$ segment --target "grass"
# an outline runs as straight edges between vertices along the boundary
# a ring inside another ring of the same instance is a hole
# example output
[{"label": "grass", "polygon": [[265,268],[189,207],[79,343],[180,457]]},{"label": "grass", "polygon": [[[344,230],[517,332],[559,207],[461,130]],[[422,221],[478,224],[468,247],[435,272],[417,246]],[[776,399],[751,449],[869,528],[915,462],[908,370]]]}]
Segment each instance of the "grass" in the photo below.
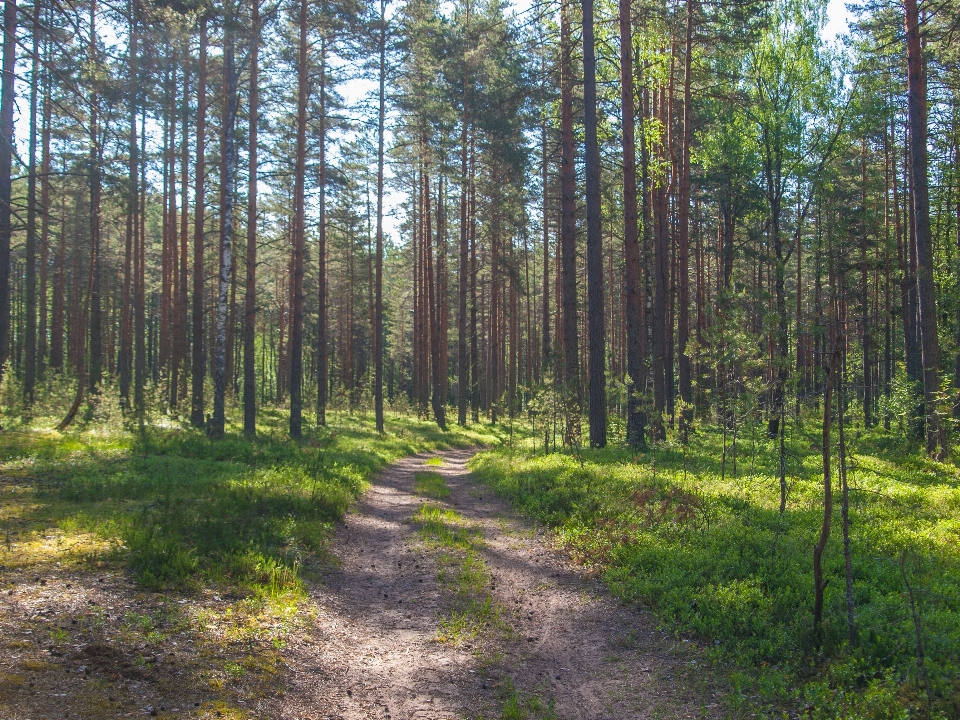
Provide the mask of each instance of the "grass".
[{"label": "grass", "polygon": [[417,472],[414,477],[414,491],[416,494],[438,500],[443,500],[449,497],[450,493],[442,475],[436,472]]},{"label": "grass", "polygon": [[[481,533],[464,518],[453,510],[424,502],[412,518],[426,547],[438,551],[437,560],[439,565],[438,580],[449,600],[448,612],[441,618],[438,640],[458,645],[481,638],[485,628],[494,628],[506,632],[510,629],[502,617],[502,609],[494,600],[489,590],[492,577],[482,556],[483,540]],[[438,475],[439,481],[443,482],[443,477]]]},{"label": "grass", "polygon": [[169,431],[56,433],[40,431],[17,431],[0,433],[0,472],[11,479],[3,488],[0,507],[0,531],[5,565],[25,568],[57,558],[115,559],[128,563],[141,586],[155,590],[174,588],[197,590],[208,585],[269,599],[299,590],[305,563],[322,556],[334,525],[376,471],[401,456],[425,450],[473,444],[494,439],[476,431],[439,432],[432,424],[399,417],[388,418],[386,435],[379,437],[368,422],[356,418],[312,433],[300,444],[268,431],[253,440],[234,434],[214,443],[198,432],[184,428]]},{"label": "grass", "polygon": [[[431,423],[388,413],[385,435],[376,434],[371,417],[330,412],[328,428],[310,430],[301,443],[286,438],[286,414],[262,409],[258,438],[246,439],[234,425],[223,440],[214,442],[173,418],[153,417],[143,431],[122,421],[105,402],[62,434],[46,430],[56,413],[38,402],[33,420],[5,415],[0,441],[0,586],[19,594],[24,577],[33,586],[46,577],[57,593],[65,581],[80,587],[109,587],[110,609],[92,606],[81,616],[45,616],[21,621],[8,617],[12,635],[0,643],[8,653],[25,641],[17,668],[30,673],[31,688],[58,687],[60,665],[43,661],[48,645],[68,656],[79,647],[105,647],[128,674],[158,682],[170,698],[192,697],[197,718],[252,717],[241,701],[279,693],[284,647],[316,617],[317,609],[304,590],[319,569],[333,559],[327,554],[334,525],[379,469],[404,455],[495,442],[498,437],[481,426],[441,432]],[[99,718],[114,696],[133,703],[137,690],[86,682],[65,700],[64,709]],[[19,703],[28,689],[0,677],[0,714]],[[164,656],[178,652],[176,681],[157,658]],[[197,651],[180,655],[185,646]]]},{"label": "grass", "polygon": [[[497,714],[497,720],[556,720],[557,716],[554,709],[554,704],[552,700],[545,703],[538,695],[523,695],[515,687],[510,678],[506,678],[498,692],[498,699],[501,706]],[[481,716],[478,720],[486,720],[486,716]]]},{"label": "grass", "polygon": [[[812,632],[812,553],[822,517],[822,474],[816,426],[803,431],[791,428],[788,444],[788,503],[780,515],[776,447],[748,427],[742,431],[736,472],[728,445],[725,467],[721,467],[722,435],[713,428],[701,428],[686,449],[670,443],[638,454],[619,447],[576,454],[531,452],[533,440],[481,453],[471,463],[472,470],[520,509],[553,527],[558,542],[584,565],[601,574],[610,588],[623,599],[651,606],[665,624],[700,640],[720,670],[730,675],[730,713],[779,717],[788,709],[804,708],[808,718],[960,717],[960,514],[960,473],[955,466],[932,463],[904,440],[861,430],[850,431],[851,525],[858,646],[848,648],[838,486],[837,515],[825,558],[827,585],[824,624],[819,634]],[[924,665],[917,664],[917,631],[925,649]]]}]

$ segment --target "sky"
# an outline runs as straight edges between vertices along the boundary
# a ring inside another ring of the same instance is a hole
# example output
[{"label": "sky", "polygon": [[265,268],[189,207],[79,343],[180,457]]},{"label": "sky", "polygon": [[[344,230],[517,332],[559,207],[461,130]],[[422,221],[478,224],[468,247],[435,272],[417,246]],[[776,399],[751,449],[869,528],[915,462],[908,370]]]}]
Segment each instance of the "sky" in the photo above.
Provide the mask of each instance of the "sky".
[{"label": "sky", "polygon": [[822,37],[827,41],[831,42],[837,39],[837,37],[847,32],[849,22],[851,15],[846,9],[845,0],[829,0],[827,11],[827,22],[822,33]]}]

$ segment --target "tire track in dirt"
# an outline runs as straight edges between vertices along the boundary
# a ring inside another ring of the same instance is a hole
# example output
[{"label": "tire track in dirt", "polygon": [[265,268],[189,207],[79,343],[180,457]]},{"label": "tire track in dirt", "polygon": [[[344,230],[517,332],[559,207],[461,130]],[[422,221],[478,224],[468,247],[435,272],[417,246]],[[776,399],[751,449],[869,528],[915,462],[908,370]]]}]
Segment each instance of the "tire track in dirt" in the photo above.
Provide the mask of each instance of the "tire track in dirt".
[{"label": "tire track in dirt", "polygon": [[[506,687],[514,687],[519,698],[539,697],[543,705],[553,702],[557,717],[571,720],[712,717],[722,713],[696,652],[658,631],[646,612],[621,606],[597,581],[584,577],[552,548],[542,530],[518,516],[488,488],[476,483],[465,467],[474,450],[453,450],[441,453],[408,457],[384,470],[337,531],[332,551],[340,561],[309,591],[318,609],[311,631],[286,649],[285,693],[281,697],[262,701],[261,712],[285,718],[440,720],[467,718],[499,718]],[[492,578],[490,593],[510,631],[488,630],[482,640],[457,644],[437,641],[437,634],[448,600],[438,579],[437,552],[425,549],[410,519],[425,500],[413,493],[414,474],[426,470],[441,473],[451,491],[445,502],[429,501],[455,510],[483,533],[479,551]],[[439,456],[443,464],[426,466],[427,459]]]}]

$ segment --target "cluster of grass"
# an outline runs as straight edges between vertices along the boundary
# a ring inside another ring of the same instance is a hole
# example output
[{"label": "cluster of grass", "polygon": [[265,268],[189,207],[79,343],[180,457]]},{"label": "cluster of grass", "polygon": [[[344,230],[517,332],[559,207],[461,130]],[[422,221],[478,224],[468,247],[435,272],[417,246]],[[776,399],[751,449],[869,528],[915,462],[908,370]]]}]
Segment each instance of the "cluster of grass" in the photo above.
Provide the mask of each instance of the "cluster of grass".
[{"label": "cluster of grass", "polygon": [[823,628],[814,634],[812,556],[822,517],[822,471],[817,434],[812,426],[807,432],[792,428],[787,449],[788,503],[780,515],[776,446],[748,428],[735,466],[729,446],[724,467],[721,432],[703,427],[686,448],[668,443],[639,455],[619,447],[579,454],[537,453],[519,445],[481,452],[471,464],[475,473],[523,511],[554,527],[558,539],[578,560],[602,573],[609,586],[623,598],[650,605],[668,626],[699,637],[724,670],[732,669],[731,710],[779,716],[785,708],[803,708],[808,718],[960,717],[960,473],[955,466],[930,462],[913,446],[878,432],[855,431],[850,441],[851,534],[858,645],[848,647],[838,480],[835,523],[824,561],[828,584]]},{"label": "cluster of grass", "polygon": [[[501,607],[493,600],[489,590],[492,578],[480,552],[483,546],[482,534],[454,510],[427,503],[423,503],[412,518],[427,548],[438,550],[439,565],[438,580],[447,591],[451,600],[448,614],[440,620],[439,641],[458,644],[478,638],[484,629],[491,627],[506,630],[507,626],[502,619]],[[450,495],[441,475],[434,473],[421,473],[435,475],[434,491],[439,484]]]},{"label": "cluster of grass", "polygon": [[436,472],[417,472],[414,478],[414,492],[419,495],[439,500],[443,500],[449,497],[450,492],[442,476]]},{"label": "cluster of grass", "polygon": [[[283,416],[261,413],[263,432],[254,440],[235,433],[213,443],[200,432],[185,428],[134,431],[93,425],[64,434],[24,429],[0,433],[0,472],[16,479],[5,496],[0,520],[6,537],[22,548],[54,534],[61,538],[91,537],[86,549],[109,559],[128,562],[141,586],[152,589],[218,587],[242,596],[254,595],[268,599],[299,592],[303,571],[311,559],[323,554],[334,524],[376,471],[402,456],[421,451],[493,441],[482,429],[441,432],[432,424],[398,416],[388,417],[386,434],[379,436],[364,417],[341,418],[336,425],[311,431],[303,442],[293,442],[282,435]],[[40,554],[26,562],[42,562]]]},{"label": "cluster of grass", "polygon": [[[501,705],[498,714],[498,720],[556,720],[557,716],[554,707],[553,699],[545,703],[538,695],[523,695],[516,689],[511,680],[507,677],[498,693],[498,698]],[[479,720],[485,720],[485,717],[481,715]]]}]

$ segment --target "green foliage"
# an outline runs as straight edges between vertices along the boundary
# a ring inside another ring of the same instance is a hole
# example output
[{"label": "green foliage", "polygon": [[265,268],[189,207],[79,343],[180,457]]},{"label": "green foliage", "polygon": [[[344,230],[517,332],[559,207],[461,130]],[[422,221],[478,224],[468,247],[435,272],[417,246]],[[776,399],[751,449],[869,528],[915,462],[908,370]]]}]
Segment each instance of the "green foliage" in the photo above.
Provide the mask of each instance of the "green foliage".
[{"label": "green foliage", "polygon": [[956,680],[960,670],[955,648],[960,646],[960,557],[957,544],[960,472],[937,464],[880,433],[853,433],[857,445],[850,454],[852,544],[859,647],[847,648],[842,546],[838,530],[826,548],[825,566],[828,579],[825,622],[819,637],[812,634],[812,553],[822,515],[822,476],[816,434],[795,430],[788,435],[788,502],[785,514],[779,515],[776,452],[761,431],[752,443],[740,443],[740,473],[733,473],[729,444],[725,478],[720,475],[722,433],[711,427],[694,436],[687,451],[667,445],[637,456],[622,449],[586,450],[581,459],[562,453],[523,455],[504,449],[482,452],[472,463],[473,471],[523,511],[549,524],[576,560],[602,571],[609,586],[621,597],[651,606],[663,621],[700,639],[717,662],[742,668],[730,702],[768,708],[806,704],[815,717],[899,717],[898,713],[926,710],[925,680],[916,660],[917,634],[904,579],[914,588],[934,713],[956,714],[960,701]]},{"label": "green foliage", "polygon": [[403,455],[455,445],[470,445],[495,439],[478,429],[441,432],[429,423],[390,417],[385,435],[377,436],[370,421],[348,417],[335,426],[314,431],[302,444],[268,432],[255,439],[232,434],[214,443],[197,431],[186,429],[129,433],[120,430],[70,433],[18,432],[0,434],[4,471],[24,476],[36,502],[29,506],[26,521],[39,532],[53,523],[62,531],[74,534],[91,533],[113,544],[113,557],[127,561],[138,583],[148,589],[220,587],[239,594],[275,600],[285,595],[301,595],[303,567],[323,556],[334,525],[376,471]]},{"label": "green foliage", "polygon": [[553,699],[545,703],[538,695],[531,695],[527,696],[520,693],[513,684],[510,678],[506,678],[498,694],[502,705],[499,714],[499,720],[556,720],[557,716],[555,712]]},{"label": "green foliage", "polygon": [[417,472],[414,478],[414,492],[419,495],[439,500],[447,499],[451,493],[442,475],[436,472]]}]

